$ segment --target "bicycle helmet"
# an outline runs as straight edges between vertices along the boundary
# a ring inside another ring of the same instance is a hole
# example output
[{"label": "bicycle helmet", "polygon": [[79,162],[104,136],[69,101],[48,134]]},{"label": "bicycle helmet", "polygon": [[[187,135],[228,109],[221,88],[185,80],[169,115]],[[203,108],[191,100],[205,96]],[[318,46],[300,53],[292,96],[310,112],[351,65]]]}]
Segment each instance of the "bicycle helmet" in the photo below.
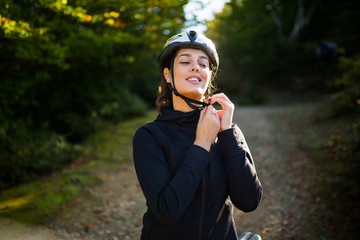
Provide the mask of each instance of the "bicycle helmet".
[{"label": "bicycle helmet", "polygon": [[[191,48],[203,50],[209,57],[210,67],[214,74],[216,74],[219,64],[219,60],[217,52],[215,46],[211,40],[203,35],[192,30],[188,31],[182,32],[173,36],[168,39],[164,45],[161,53],[158,59],[159,65],[161,72],[167,67],[171,69],[172,85],[169,82],[168,85],[169,89],[174,92],[175,95],[180,97],[193,109],[202,109],[209,104],[197,100],[191,99],[185,96],[180,94],[176,89],[174,81],[174,75],[173,68],[175,53],[178,50],[182,48]],[[201,105],[199,107],[193,104]]]}]

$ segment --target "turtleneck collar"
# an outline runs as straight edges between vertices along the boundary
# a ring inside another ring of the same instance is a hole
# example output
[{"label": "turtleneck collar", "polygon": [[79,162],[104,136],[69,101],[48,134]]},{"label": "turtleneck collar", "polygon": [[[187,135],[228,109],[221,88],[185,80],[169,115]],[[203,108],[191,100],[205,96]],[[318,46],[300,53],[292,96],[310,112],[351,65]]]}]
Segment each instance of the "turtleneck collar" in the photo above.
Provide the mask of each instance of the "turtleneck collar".
[{"label": "turtleneck collar", "polygon": [[170,121],[180,125],[191,125],[195,124],[197,125],[200,114],[200,110],[195,110],[188,112],[183,112],[175,110],[171,107],[162,110],[162,114],[157,116],[157,121],[166,122],[166,121]]}]

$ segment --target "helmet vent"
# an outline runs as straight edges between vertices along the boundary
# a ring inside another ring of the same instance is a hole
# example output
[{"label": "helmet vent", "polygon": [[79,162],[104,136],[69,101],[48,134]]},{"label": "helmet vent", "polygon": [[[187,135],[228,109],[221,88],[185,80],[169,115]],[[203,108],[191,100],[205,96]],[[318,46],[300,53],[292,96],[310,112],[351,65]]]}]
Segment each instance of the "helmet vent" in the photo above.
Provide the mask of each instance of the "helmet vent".
[{"label": "helmet vent", "polygon": [[197,36],[197,32],[192,30],[190,32],[189,30],[188,36],[190,40],[190,42],[194,42],[196,40]]}]

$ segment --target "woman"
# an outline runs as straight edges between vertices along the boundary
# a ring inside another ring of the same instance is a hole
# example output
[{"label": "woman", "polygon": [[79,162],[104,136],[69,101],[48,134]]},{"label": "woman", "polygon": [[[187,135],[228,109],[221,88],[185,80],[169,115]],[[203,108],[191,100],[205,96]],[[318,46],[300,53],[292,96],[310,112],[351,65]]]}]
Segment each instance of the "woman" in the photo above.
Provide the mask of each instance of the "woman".
[{"label": "woman", "polygon": [[[219,64],[218,56],[214,44],[206,37],[193,31],[178,34],[172,37],[167,41],[159,58],[159,63],[162,74],[162,80],[157,101],[159,115],[156,120],[139,128],[135,134],[133,143],[134,161],[136,171],[140,185],[145,196],[148,209],[143,218],[143,227],[141,239],[179,239],[183,240],[196,239],[232,240],[237,239],[237,235],[232,214],[234,205],[239,209],[245,212],[253,211],[259,204],[262,194],[262,187],[256,173],[255,166],[243,135],[239,128],[232,123],[234,104],[222,93],[211,96],[212,82]],[[216,111],[212,105],[217,102],[222,106],[222,110]]]}]

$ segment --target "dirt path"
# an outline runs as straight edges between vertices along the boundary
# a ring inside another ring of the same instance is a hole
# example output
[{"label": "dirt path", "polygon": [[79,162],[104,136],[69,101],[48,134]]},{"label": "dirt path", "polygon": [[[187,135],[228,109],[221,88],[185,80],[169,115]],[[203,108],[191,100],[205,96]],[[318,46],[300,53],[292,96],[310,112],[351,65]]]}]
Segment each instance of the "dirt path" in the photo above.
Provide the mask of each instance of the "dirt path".
[{"label": "dirt path", "polygon": [[299,150],[297,138],[289,129],[293,127],[294,109],[290,107],[263,107],[261,108],[245,108],[239,109],[236,113],[235,118],[245,135],[255,161],[258,174],[264,188],[264,195],[261,204],[257,210],[251,213],[245,214],[239,211],[235,211],[235,220],[237,223],[238,232],[248,231],[258,233],[264,240],[285,239],[312,239],[311,234],[311,225],[310,218],[311,198],[310,194],[311,182],[311,174],[307,175],[305,166],[309,161],[303,151]]},{"label": "dirt path", "polygon": [[[306,210],[310,205],[308,193],[309,184],[303,184],[306,179],[302,171],[307,159],[301,151],[297,150],[296,137],[288,133],[289,123],[285,116],[289,116],[290,108],[268,107],[237,108],[234,118],[244,133],[255,160],[258,173],[264,188],[264,197],[260,206],[255,212],[246,214],[235,210],[235,218],[239,232],[248,231],[255,232],[261,235],[264,240],[285,239],[312,239],[307,234]],[[37,227],[33,226],[20,226],[15,223],[0,220],[2,234],[0,238],[7,235],[6,239],[21,239],[25,240],[34,239],[108,239],[112,240],[127,239],[139,239],[141,228],[141,219],[145,209],[145,201],[138,185],[133,166],[120,165],[115,168],[98,169],[97,174],[103,183],[98,186],[87,190],[87,195],[75,200],[64,209],[61,214],[48,226]],[[18,229],[25,229],[22,234]]]}]

